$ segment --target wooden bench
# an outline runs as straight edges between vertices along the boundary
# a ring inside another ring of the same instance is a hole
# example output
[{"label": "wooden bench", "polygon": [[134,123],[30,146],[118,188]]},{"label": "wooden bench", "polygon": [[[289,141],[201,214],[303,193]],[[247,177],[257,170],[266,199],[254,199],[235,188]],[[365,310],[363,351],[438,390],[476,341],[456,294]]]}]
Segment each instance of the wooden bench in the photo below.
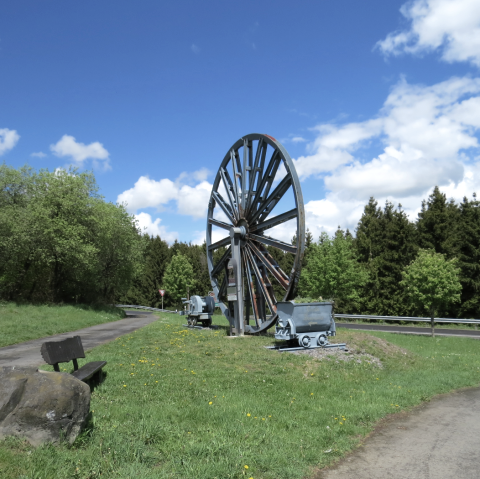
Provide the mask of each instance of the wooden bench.
[{"label": "wooden bench", "polygon": [[78,358],[86,358],[80,336],[75,336],[61,341],[52,341],[43,343],[41,347],[41,354],[46,363],[54,366],[55,372],[60,372],[58,364],[66,362],[73,361],[74,369],[73,376],[80,380],[85,382],[101,370],[107,363],[106,361],[97,361],[88,363],[79,369],[77,361]]}]

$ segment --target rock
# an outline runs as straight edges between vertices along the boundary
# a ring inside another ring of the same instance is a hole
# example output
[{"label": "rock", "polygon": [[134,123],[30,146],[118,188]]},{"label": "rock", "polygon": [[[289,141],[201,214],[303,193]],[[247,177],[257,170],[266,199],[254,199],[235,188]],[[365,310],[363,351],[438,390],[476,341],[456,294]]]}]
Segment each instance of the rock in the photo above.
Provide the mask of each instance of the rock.
[{"label": "rock", "polygon": [[13,435],[25,438],[34,446],[48,442],[57,443],[62,440],[72,443],[84,427],[89,412],[90,402],[90,389],[88,385],[66,373],[48,372],[40,371],[36,368],[4,367],[0,369],[0,438]]}]

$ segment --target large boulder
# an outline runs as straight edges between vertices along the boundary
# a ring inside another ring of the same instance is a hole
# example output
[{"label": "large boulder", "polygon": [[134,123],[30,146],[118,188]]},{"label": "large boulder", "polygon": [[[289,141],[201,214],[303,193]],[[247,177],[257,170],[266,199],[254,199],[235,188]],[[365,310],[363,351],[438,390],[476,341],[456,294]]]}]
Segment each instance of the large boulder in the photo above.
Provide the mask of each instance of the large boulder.
[{"label": "large boulder", "polygon": [[25,438],[34,446],[48,442],[57,443],[62,440],[72,443],[81,431],[89,414],[90,400],[90,389],[88,385],[66,373],[40,371],[36,368],[4,367],[0,369],[0,438],[13,435]]}]

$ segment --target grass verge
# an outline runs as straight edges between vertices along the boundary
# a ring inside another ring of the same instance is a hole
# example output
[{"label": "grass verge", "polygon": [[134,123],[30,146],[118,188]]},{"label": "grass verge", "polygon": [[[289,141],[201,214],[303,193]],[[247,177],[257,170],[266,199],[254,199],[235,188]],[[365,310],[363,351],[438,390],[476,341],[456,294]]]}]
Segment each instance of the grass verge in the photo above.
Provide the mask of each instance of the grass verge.
[{"label": "grass verge", "polygon": [[159,321],[89,352],[85,361],[107,360],[107,378],[92,394],[91,418],[88,428],[72,446],[43,446],[36,449],[17,439],[9,439],[0,444],[0,476],[26,478],[104,478],[291,479],[308,477],[315,468],[327,465],[354,447],[374,426],[378,420],[393,412],[408,409],[433,396],[461,387],[478,385],[480,380],[480,357],[477,340],[465,338],[435,338],[407,335],[339,330],[337,341],[346,341],[351,349],[381,359],[382,367],[367,359],[348,361],[315,359],[303,354],[280,353],[266,350],[264,346],[274,341],[268,336],[229,339],[223,327],[217,330],[186,330],[181,325],[185,318],[161,313]]},{"label": "grass verge", "polygon": [[0,347],[6,346],[61,333],[68,332],[95,325],[122,319],[125,315],[123,310],[113,307],[102,305],[95,306],[75,305],[25,305],[13,303],[0,303]]}]

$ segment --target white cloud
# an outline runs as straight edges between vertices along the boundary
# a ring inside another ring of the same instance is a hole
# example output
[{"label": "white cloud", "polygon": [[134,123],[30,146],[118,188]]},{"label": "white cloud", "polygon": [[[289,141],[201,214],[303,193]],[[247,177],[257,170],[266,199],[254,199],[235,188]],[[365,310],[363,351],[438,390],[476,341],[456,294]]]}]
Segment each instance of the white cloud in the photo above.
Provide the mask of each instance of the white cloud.
[{"label": "white cloud", "polygon": [[50,145],[50,149],[57,157],[68,157],[81,166],[85,160],[92,159],[99,166],[98,160],[103,161],[103,167],[107,169],[109,168],[109,152],[104,148],[102,144],[98,142],[94,142],[87,145],[77,141],[73,136],[67,135],[63,135],[63,137],[55,144]]},{"label": "white cloud", "polygon": [[154,221],[149,213],[142,212],[134,216],[138,220],[138,224],[142,232],[146,232],[152,236],[160,236],[161,238],[169,243],[173,243],[177,239],[178,241],[178,233],[174,232],[168,231],[166,227],[160,224],[162,220],[157,217]]},{"label": "white cloud", "polygon": [[18,141],[19,141],[20,137],[16,130],[11,130],[7,128],[2,128],[4,129],[0,129],[0,156],[4,154],[8,151],[14,148]]},{"label": "white cloud", "polygon": [[406,3],[400,8],[401,13],[410,23],[410,29],[390,33],[384,40],[377,43],[378,48],[386,55],[390,54],[397,55],[401,53],[407,53],[418,54],[441,49],[443,60],[448,62],[467,61],[480,67],[480,3],[476,0],[414,0]]},{"label": "white cloud", "polygon": [[297,143],[306,142],[307,140],[302,137],[298,136],[296,136],[291,139],[291,140],[293,143]]},{"label": "white cloud", "polygon": [[[453,79],[431,86],[410,85],[402,80],[393,89],[375,118],[366,121],[335,126],[331,124],[315,127],[319,134],[314,143],[307,145],[311,154],[294,161],[301,177],[322,175],[327,192],[324,199],[305,204],[307,226],[317,234],[322,230],[333,233],[339,225],[346,228],[354,229],[370,196],[374,196],[382,207],[386,200],[402,204],[413,220],[416,216],[422,199],[426,198],[436,184],[448,195],[458,200],[480,188],[479,140],[480,118],[480,78],[451,78]],[[358,155],[363,151],[371,151],[379,144],[383,150],[368,161]],[[372,150],[361,150],[368,145]]]},{"label": "white cloud", "polygon": [[151,207],[160,207],[178,198],[178,187],[175,183],[168,179],[162,179],[158,181],[151,179],[147,176],[141,176],[132,188],[121,193],[117,198],[117,203],[127,203],[127,210],[131,213],[135,213],[140,209]]},{"label": "white cloud", "polygon": [[194,54],[198,54],[200,51],[200,49],[196,44],[192,44],[190,48],[191,48],[191,50]]},{"label": "white cloud", "polygon": [[199,218],[206,217],[207,207],[213,185],[206,181],[203,181],[194,187],[191,187],[187,185],[183,185],[178,192],[178,213],[185,215],[189,215],[195,218]]},{"label": "white cloud", "polygon": [[127,204],[127,210],[131,213],[135,213],[139,210],[152,207],[160,209],[172,201],[176,201],[178,213],[184,215],[191,216],[195,219],[205,217],[212,187],[208,181],[202,181],[193,187],[182,183],[182,179],[195,177],[199,178],[204,177],[202,170],[197,174],[188,175],[183,172],[175,182],[166,178],[157,181],[145,176],[141,176],[137,181],[133,187],[117,196],[117,202]]},{"label": "white cloud", "polygon": [[34,152],[33,154],[32,152],[30,156],[33,157],[43,158],[47,156],[45,153],[41,152]]}]

